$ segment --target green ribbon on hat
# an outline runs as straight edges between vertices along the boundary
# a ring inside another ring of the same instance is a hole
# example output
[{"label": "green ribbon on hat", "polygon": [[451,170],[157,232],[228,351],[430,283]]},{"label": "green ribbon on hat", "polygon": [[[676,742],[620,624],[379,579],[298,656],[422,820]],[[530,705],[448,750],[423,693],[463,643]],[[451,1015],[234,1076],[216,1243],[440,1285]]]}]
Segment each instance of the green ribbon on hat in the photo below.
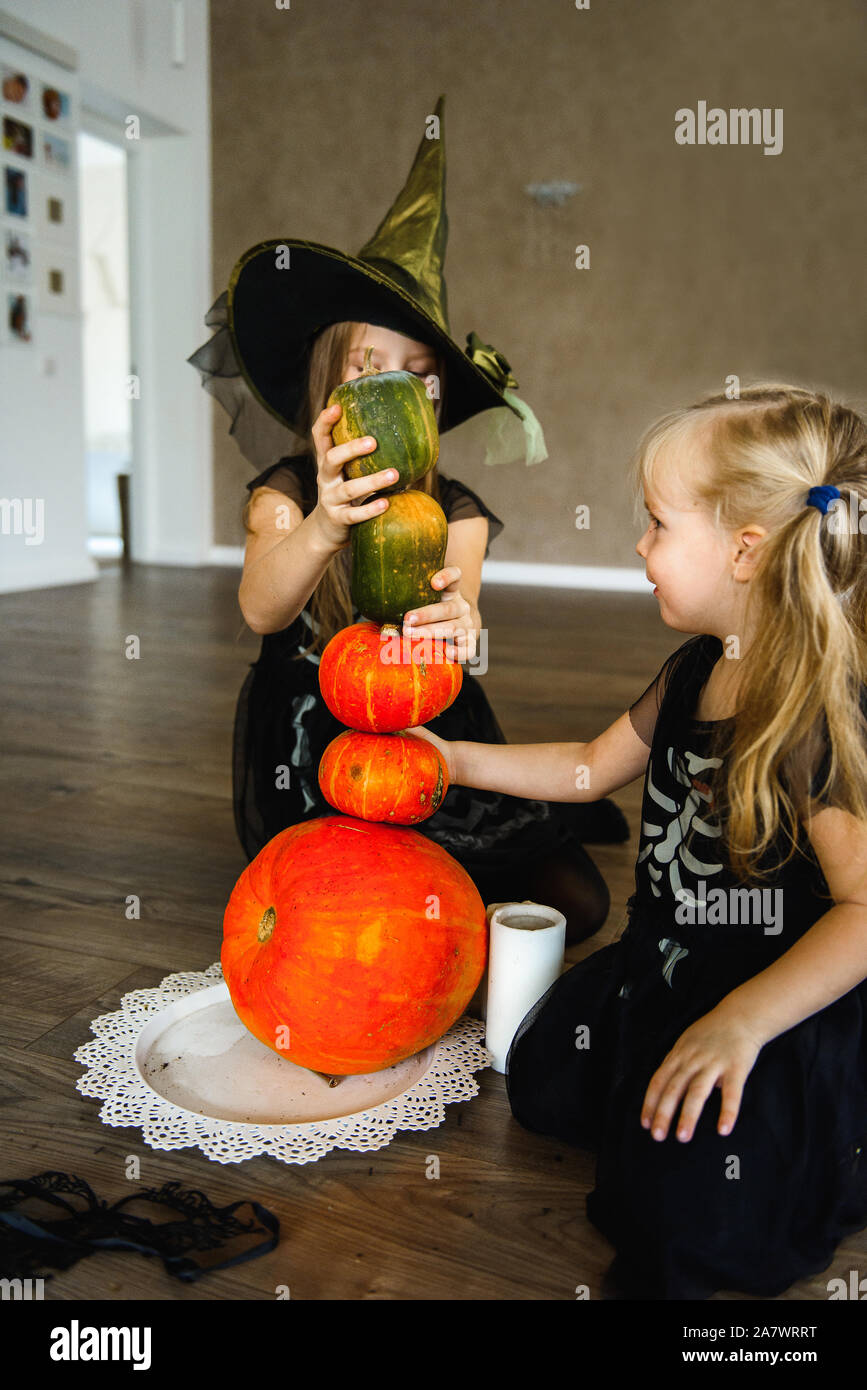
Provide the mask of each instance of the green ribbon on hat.
[{"label": "green ribbon on hat", "polygon": [[[514,393],[518,384],[505,357],[491,345],[483,343],[474,331],[467,335],[466,352],[475,365],[503,395],[506,407],[484,411],[487,430],[484,463],[490,466],[522,460],[528,466],[545,460],[548,455],[542,427],[531,408]],[[520,429],[515,418],[514,411],[518,412],[521,422]]]},{"label": "green ribbon on hat", "polygon": [[510,364],[500,352],[488,344],[484,344],[474,331],[467,335],[466,354],[474,364],[492,383],[498,390],[504,391],[506,387],[516,389],[519,384],[512,374]]}]

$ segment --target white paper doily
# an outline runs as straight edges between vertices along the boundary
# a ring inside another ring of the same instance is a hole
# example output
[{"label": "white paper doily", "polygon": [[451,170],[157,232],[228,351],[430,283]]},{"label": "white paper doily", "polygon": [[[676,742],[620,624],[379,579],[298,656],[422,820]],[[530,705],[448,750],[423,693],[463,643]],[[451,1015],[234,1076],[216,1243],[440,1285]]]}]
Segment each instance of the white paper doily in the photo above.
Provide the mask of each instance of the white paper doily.
[{"label": "white paper doily", "polygon": [[[381,1103],[349,1114],[298,1123],[264,1123],[215,1118],[172,1102],[145,1080],[139,1042],[143,1035],[160,1031],[158,1016],[176,1006],[176,1014],[191,1014],[178,1003],[195,993],[224,983],[219,961],[201,972],[181,972],[166,977],[158,987],[133,991],[123,996],[120,1011],[97,1017],[90,1026],[96,1038],[75,1050],[74,1058],[88,1069],[75,1083],[81,1094],[104,1101],[98,1117],[110,1127],[139,1126],[146,1144],[162,1151],[196,1146],[212,1161],[235,1164],[263,1154],[287,1163],[306,1163],[318,1160],[336,1147],[359,1151],[376,1150],[388,1144],[398,1130],[429,1130],[442,1124],[446,1104],[471,1099],[480,1090],[472,1073],[491,1065],[491,1056],[483,1044],[485,1024],[464,1015],[442,1039],[400,1067],[415,1067],[416,1081]],[[272,1066],[301,1071],[263,1047],[234,1020],[247,1045],[257,1047]],[[324,1082],[317,1082],[333,1107],[340,1088],[330,1090]],[[226,1046],[217,1039],[211,1050],[206,1044],[201,1056]],[[392,1068],[392,1088],[400,1082],[400,1068]],[[363,1079],[369,1087],[382,1074]],[[342,1086],[361,1079],[349,1078]]]}]

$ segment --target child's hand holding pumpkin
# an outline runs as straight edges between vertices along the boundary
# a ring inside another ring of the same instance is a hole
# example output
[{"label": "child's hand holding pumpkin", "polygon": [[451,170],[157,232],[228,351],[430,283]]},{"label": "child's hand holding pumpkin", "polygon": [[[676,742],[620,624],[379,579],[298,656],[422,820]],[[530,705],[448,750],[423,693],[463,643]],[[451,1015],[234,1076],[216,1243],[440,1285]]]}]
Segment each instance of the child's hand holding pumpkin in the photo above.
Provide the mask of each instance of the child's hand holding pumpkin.
[{"label": "child's hand holding pumpkin", "polygon": [[323,410],[317,418],[312,430],[316,453],[318,501],[313,513],[320,533],[331,548],[338,551],[351,543],[351,527],[388,510],[388,499],[368,496],[397,478],[396,470],[382,470],[365,476],[346,479],[344,469],[353,460],[373,452],[377,441],[371,437],[354,438],[337,446],[333,444],[332,431],[341,414],[341,407],[336,404]]},{"label": "child's hand holding pumpkin", "polygon": [[429,636],[435,638],[446,638],[446,653],[460,662],[470,660],[475,656],[480,625],[478,612],[460,592],[461,569],[453,565],[438,571],[431,579],[431,586],[442,591],[442,598],[440,602],[409,611],[404,616],[404,635]]},{"label": "child's hand holding pumpkin", "polygon": [[434,745],[438,750],[445,761],[450,785],[457,781],[457,762],[454,741],[448,741],[441,738],[423,725],[404,729],[398,732],[404,734],[416,736]]}]

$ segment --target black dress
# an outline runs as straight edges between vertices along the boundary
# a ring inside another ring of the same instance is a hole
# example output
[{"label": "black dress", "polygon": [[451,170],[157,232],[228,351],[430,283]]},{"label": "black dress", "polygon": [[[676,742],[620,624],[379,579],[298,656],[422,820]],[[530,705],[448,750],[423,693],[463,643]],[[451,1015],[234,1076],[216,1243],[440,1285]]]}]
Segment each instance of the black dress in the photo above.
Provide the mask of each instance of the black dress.
[{"label": "black dress", "polygon": [[721,1092],[711,1091],[689,1142],[675,1139],[679,1105],[664,1140],[655,1141],[639,1122],[649,1078],[687,1027],[714,1008],[725,995],[776,960],[833,905],[821,869],[803,828],[799,835],[804,851],[784,866],[781,837],[764,860],[777,871],[766,883],[770,897],[725,912],[726,925],[714,920],[710,889],[742,887],[718,854],[719,820],[714,816],[708,779],[722,762],[708,759],[712,722],[692,719],[701,688],[722,651],[720,639],[702,635],[683,644],[630,712],[636,729],[651,748],[644,787],[640,844],[628,923],[620,938],[564,973],[520,1024],[507,1059],[507,1089],[513,1113],[523,1126],[597,1152],[596,1185],[587,1198],[587,1215],[618,1250],[613,1270],[629,1297],[702,1300],[721,1288],[769,1298],[780,1294],[795,1281],[827,1269],[840,1239],[867,1226],[867,981],[764,1045],[746,1081],[738,1117],[729,1135],[718,1135]]},{"label": "black dress", "polygon": [[[240,842],[250,860],[283,828],[310,818],[336,814],[319,789],[318,767],[326,746],[346,728],[333,717],[321,697],[318,679],[319,655],[292,660],[312,638],[313,620],[307,605],[287,629],[263,636],[259,658],[252,664],[239,696],[234,730],[233,781],[235,820]],[[469,872],[485,902],[523,899],[532,895],[523,890],[525,876],[540,857],[559,849],[588,877],[605,885],[596,867],[581,846],[581,838],[609,841],[628,839],[628,824],[617,806],[606,800],[584,805],[533,800],[452,785],[435,814],[414,828],[443,846]],[[451,706],[426,726],[445,739],[503,743],[507,742],[478,678],[465,666],[460,692]],[[249,491],[266,484],[294,498],[306,516],[317,501],[313,459],[302,455],[282,459],[247,484]],[[467,516],[485,515],[489,522],[489,542],[505,525],[469,487],[439,473],[441,504],[449,523]],[[349,571],[351,551],[348,546],[335,557]],[[352,620],[362,620],[357,609]]]}]

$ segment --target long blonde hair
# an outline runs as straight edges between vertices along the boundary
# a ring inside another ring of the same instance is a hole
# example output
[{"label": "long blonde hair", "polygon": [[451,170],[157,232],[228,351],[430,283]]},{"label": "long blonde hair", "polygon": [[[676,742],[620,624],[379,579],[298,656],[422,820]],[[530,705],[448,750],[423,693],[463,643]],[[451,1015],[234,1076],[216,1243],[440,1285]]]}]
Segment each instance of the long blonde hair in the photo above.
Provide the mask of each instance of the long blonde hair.
[{"label": "long blonde hair", "polygon": [[[632,470],[637,489],[651,485],[661,448],[700,429],[705,463],[688,482],[689,491],[726,535],[753,522],[768,532],[755,547],[756,570],[748,585],[747,604],[755,635],[743,657],[738,690],[738,718],[714,730],[714,754],[724,757],[718,804],[727,826],[722,838],[738,878],[763,877],[774,869],[758,864],[783,825],[789,843],[786,864],[798,846],[798,819],[822,808],[811,806],[810,785],[825,747],[831,762],[822,792],[862,822],[867,821],[867,727],[859,700],[867,673],[867,540],[859,520],[867,511],[867,423],[861,415],[824,394],[784,384],[762,383],[741,390],[738,400],[717,394],[665,416],[648,430],[639,445]],[[842,494],[826,516],[805,501],[809,487],[833,484]],[[856,522],[831,520],[835,507]]]},{"label": "long blonde hair", "polygon": [[[305,394],[296,430],[308,440],[310,453],[304,468],[305,490],[312,510],[317,498],[315,451],[312,436],[312,427],[325,405],[332,390],[344,380],[344,368],[355,331],[367,326],[353,321],[343,321],[329,325],[318,334],[312,345]],[[346,570],[335,555],[329,563],[310,599],[310,615],[317,628],[307,646],[292,657],[301,660],[309,653],[321,654],[331,637],[353,623],[353,608]],[[437,503],[441,501],[437,464],[411,487],[427,492]],[[441,418],[445,395],[445,362],[437,355],[436,372],[440,394],[433,402],[437,421]],[[252,495],[243,508],[242,521],[246,532],[250,535],[249,517]]]}]

